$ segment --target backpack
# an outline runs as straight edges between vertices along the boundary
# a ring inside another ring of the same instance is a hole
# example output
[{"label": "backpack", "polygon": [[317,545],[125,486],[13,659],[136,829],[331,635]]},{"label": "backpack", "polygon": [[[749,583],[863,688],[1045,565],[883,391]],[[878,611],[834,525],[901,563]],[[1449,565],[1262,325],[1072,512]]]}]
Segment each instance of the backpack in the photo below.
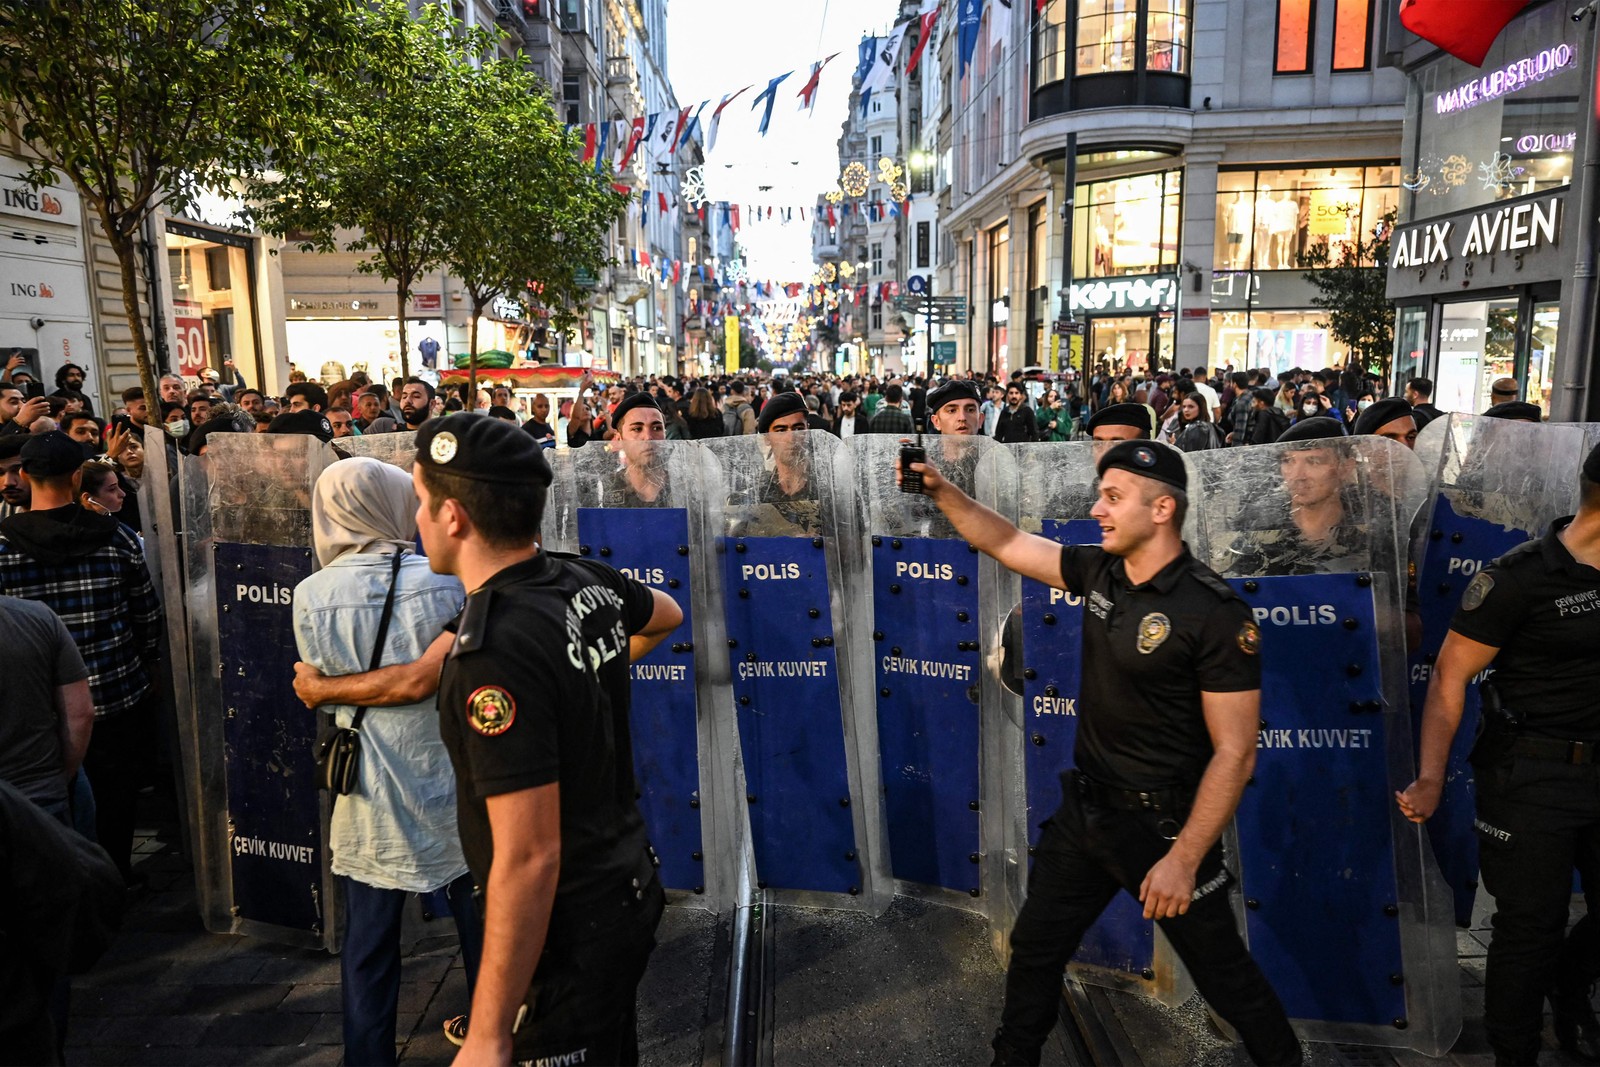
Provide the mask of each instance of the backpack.
[{"label": "backpack", "polygon": [[748,403],[741,402],[738,406],[724,412],[723,416],[726,436],[737,436],[741,434],[743,413],[752,409]]}]

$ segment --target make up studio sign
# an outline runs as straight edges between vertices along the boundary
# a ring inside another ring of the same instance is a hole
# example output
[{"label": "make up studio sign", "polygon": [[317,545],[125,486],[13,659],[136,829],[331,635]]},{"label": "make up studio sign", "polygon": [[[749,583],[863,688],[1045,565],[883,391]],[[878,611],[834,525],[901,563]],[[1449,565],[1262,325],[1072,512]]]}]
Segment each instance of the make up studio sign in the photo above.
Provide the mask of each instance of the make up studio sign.
[{"label": "make up studio sign", "polygon": [[1566,270],[1559,252],[1564,195],[1553,195],[1497,205],[1400,228],[1392,238],[1387,289],[1391,298],[1437,292],[1443,289],[1471,289],[1557,279]]},{"label": "make up studio sign", "polygon": [[1575,53],[1571,45],[1561,44],[1517,60],[1435,96],[1436,114],[1443,115],[1458,112],[1518,91],[1571,67],[1575,59]]}]

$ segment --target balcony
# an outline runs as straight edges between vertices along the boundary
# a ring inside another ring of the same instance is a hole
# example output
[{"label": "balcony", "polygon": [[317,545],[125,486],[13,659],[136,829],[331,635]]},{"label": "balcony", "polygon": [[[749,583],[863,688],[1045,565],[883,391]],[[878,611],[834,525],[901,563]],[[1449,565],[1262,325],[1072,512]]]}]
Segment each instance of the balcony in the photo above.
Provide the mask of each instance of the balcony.
[{"label": "balcony", "polygon": [[637,79],[634,66],[630,56],[624,55],[606,57],[606,64],[607,85],[626,85],[635,83]]},{"label": "balcony", "polygon": [[522,0],[496,0],[496,21],[520,40],[526,41],[528,31],[527,19]]}]

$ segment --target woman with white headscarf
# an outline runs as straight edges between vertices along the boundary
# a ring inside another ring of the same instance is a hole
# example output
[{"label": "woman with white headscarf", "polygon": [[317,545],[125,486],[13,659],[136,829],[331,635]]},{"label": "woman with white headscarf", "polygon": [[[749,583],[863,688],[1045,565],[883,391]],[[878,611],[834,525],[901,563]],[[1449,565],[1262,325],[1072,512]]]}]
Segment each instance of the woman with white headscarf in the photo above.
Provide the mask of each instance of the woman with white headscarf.
[{"label": "woman with white headscarf", "polygon": [[[361,721],[357,787],[335,799],[330,832],[331,867],[342,883],[344,944],[341,962],[345,1064],[393,1065],[400,979],[401,919],[407,894],[446,890],[460,934],[470,993],[477,966],[479,941],[470,877],[458,839],[454,774],[439,732],[437,710],[431,701],[395,707],[370,706]],[[327,676],[368,671],[393,574],[395,597],[380,664],[404,664],[417,660],[464,603],[464,592],[457,578],[433,574],[425,558],[415,554],[417,501],[410,476],[398,468],[367,457],[334,462],[317,480],[312,505],[314,543],[321,569],[296,586],[292,608],[300,658]],[[355,708],[327,705],[341,728],[351,726]]]}]

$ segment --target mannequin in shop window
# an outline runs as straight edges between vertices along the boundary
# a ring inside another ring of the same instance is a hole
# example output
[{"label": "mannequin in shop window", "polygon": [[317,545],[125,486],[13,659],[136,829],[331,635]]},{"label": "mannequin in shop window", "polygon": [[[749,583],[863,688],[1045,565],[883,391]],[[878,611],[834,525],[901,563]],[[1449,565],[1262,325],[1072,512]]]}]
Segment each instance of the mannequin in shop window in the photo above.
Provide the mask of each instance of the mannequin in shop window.
[{"label": "mannequin in shop window", "polygon": [[1271,203],[1268,220],[1274,269],[1288,269],[1292,262],[1292,244],[1299,217],[1299,206],[1287,190],[1280,190],[1277,199]]},{"label": "mannequin in shop window", "polygon": [[1224,211],[1224,223],[1227,243],[1226,262],[1228,267],[1235,270],[1247,268],[1248,262],[1248,246],[1245,239],[1252,229],[1253,204],[1245,200],[1244,193],[1235,193],[1233,202],[1226,205]]}]

